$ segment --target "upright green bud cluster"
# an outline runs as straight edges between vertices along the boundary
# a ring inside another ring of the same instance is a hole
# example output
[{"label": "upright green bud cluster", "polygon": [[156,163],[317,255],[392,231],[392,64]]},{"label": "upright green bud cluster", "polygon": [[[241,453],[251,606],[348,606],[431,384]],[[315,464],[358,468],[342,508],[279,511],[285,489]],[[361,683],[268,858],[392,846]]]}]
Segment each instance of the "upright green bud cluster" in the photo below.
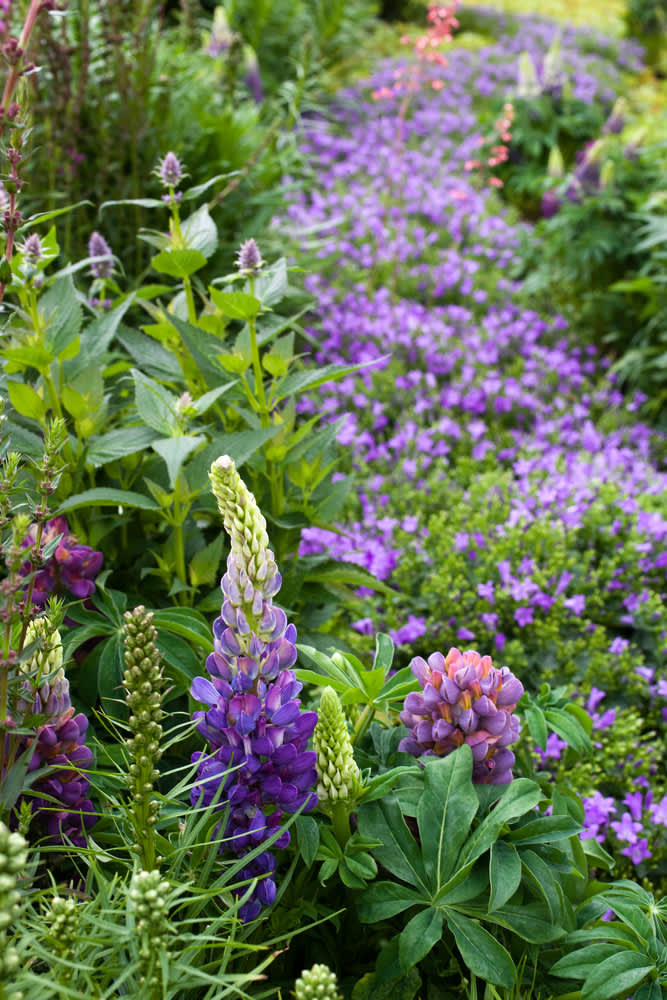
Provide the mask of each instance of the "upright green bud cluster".
[{"label": "upright green bud cluster", "polygon": [[337,987],[337,977],[325,964],[316,964],[309,970],[304,970],[295,983],[295,1000],[334,1000],[341,1000]]},{"label": "upright green bud cluster", "polygon": [[4,989],[4,984],[17,973],[20,963],[18,953],[11,943],[8,933],[19,914],[20,894],[17,889],[17,882],[26,865],[28,853],[26,840],[19,833],[11,833],[4,824],[0,821],[0,996],[17,998],[21,995]]},{"label": "upright green bud cluster", "polygon": [[320,808],[330,814],[334,806],[340,802],[352,806],[362,792],[361,773],[354,759],[351,741],[348,733],[345,716],[338,696],[331,687],[326,687],[321,697],[318,722],[313,733],[313,748],[318,756],[316,764],[318,775],[317,795]]},{"label": "upright green bud cluster", "polygon": [[254,497],[239,475],[232,459],[225,455],[217,459],[211,466],[210,475],[212,490],[229,537],[231,550],[227,562],[227,570],[221,584],[225,599],[222,608],[222,617],[227,626],[233,629],[244,652],[248,652],[252,633],[264,642],[273,640],[285,628],[284,616],[273,607],[272,598],[279,592],[282,581],[273,553],[270,549],[265,520]]},{"label": "upright green bud cluster", "polygon": [[45,915],[45,921],[48,927],[48,946],[59,960],[64,960],[62,966],[58,960],[58,968],[53,970],[60,983],[67,983],[72,977],[73,969],[67,964],[72,958],[73,947],[77,937],[78,929],[77,922],[79,905],[73,896],[65,897],[56,895],[51,899],[49,908]]},{"label": "upright green bud cluster", "polygon": [[128,724],[133,736],[126,743],[131,759],[128,777],[128,784],[132,797],[133,822],[135,831],[135,847],[144,866],[152,868],[155,863],[153,828],[158,818],[159,804],[153,797],[154,785],[159,776],[156,765],[162,754],[160,747],[163,712],[161,703],[164,680],[157,643],[157,632],[153,625],[153,615],[142,605],[124,615],[125,657],[126,668],[123,681],[130,715]]},{"label": "upright green bud cluster", "polygon": [[159,955],[168,951],[171,929],[168,917],[170,887],[168,881],[162,880],[158,871],[136,871],[131,882],[129,892],[129,901],[130,909],[133,914],[138,941],[139,953],[143,968],[142,983],[157,989],[161,988],[161,970]]}]

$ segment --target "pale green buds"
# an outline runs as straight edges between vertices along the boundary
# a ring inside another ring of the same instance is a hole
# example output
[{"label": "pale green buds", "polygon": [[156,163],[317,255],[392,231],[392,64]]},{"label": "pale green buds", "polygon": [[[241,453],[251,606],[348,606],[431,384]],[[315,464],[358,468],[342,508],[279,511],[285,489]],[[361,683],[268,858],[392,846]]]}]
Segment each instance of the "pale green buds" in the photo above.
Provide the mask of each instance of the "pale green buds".
[{"label": "pale green buds", "polygon": [[15,975],[19,968],[19,956],[15,949],[6,938],[6,932],[11,928],[19,914],[20,894],[16,888],[18,880],[26,865],[28,854],[26,841],[19,833],[11,833],[7,827],[0,821],[0,993],[2,993],[3,982]]},{"label": "pale green buds", "polygon": [[41,647],[35,651],[27,662],[22,665],[23,670],[38,677],[54,673],[61,670],[63,665],[63,652],[61,636],[58,630],[53,628],[47,617],[40,617],[29,623],[27,627],[24,646],[28,646],[36,641],[40,641]]},{"label": "pale green buds", "polygon": [[554,178],[563,178],[565,171],[564,159],[560,149],[556,144],[550,150],[547,166],[547,176]]},{"label": "pale green buds", "polygon": [[316,964],[309,970],[304,970],[295,983],[294,997],[298,1000],[341,1000],[337,988],[337,980],[335,975],[325,964]]},{"label": "pale green buds", "polygon": [[129,897],[131,908],[134,914],[136,931],[141,938],[141,953],[144,958],[148,958],[151,953],[155,954],[166,947],[170,931],[168,915],[170,888],[169,883],[161,878],[159,871],[137,871],[132,879],[129,891]]},{"label": "pale green buds", "polygon": [[538,96],[541,92],[541,89],[536,70],[535,65],[530,55],[527,51],[523,51],[519,56],[518,67],[518,82],[517,95],[522,98],[530,98]]},{"label": "pale green buds", "polygon": [[313,748],[317,755],[316,765],[318,774],[317,794],[320,808],[327,813],[339,802],[351,806],[359,797],[362,791],[361,773],[354,759],[351,741],[348,732],[344,713],[338,696],[331,687],[326,687],[322,694],[319,709],[319,718],[313,734]]}]

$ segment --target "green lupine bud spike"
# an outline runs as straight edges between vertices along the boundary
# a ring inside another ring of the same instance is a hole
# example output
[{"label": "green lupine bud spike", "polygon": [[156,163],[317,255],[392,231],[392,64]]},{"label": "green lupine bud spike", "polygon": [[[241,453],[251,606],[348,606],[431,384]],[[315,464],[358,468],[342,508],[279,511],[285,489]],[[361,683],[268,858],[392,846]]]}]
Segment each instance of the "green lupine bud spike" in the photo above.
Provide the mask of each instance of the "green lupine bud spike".
[{"label": "green lupine bud spike", "polygon": [[337,977],[325,964],[314,964],[310,970],[304,970],[296,981],[294,995],[297,1000],[341,1000],[337,987]]},{"label": "green lupine bud spike", "polygon": [[125,659],[126,668],[123,681],[130,716],[128,722],[132,735],[126,744],[131,758],[127,782],[131,796],[136,850],[146,868],[153,868],[155,861],[155,847],[152,834],[145,833],[155,824],[159,808],[157,802],[152,800],[153,784],[157,777],[155,765],[161,756],[162,720],[162,694],[164,683],[160,652],[157,647],[157,632],[153,624],[153,615],[142,605],[124,615]]},{"label": "green lupine bud spike", "polygon": [[322,693],[319,710],[319,718],[313,734],[313,748],[317,755],[318,784],[317,789],[319,805],[328,814],[337,803],[344,803],[350,808],[362,793],[361,773],[354,759],[352,746],[342,706],[336,692],[328,686]]},{"label": "green lupine bud spike", "polygon": [[0,821],[0,993],[4,996],[2,984],[15,975],[19,967],[19,958],[16,950],[7,938],[7,932],[15,922],[18,916],[20,907],[20,894],[17,890],[17,882],[26,865],[28,853],[26,840],[19,834],[10,832],[7,826]]},{"label": "green lupine bud spike", "polygon": [[[252,493],[248,489],[237,471],[233,460],[229,456],[225,455],[218,458],[211,466],[210,477],[212,488],[226,531],[230,537],[232,547],[242,552],[246,543],[249,547],[247,557],[261,555],[268,549],[269,542],[265,520]],[[259,564],[265,560],[260,558],[255,560]]]}]

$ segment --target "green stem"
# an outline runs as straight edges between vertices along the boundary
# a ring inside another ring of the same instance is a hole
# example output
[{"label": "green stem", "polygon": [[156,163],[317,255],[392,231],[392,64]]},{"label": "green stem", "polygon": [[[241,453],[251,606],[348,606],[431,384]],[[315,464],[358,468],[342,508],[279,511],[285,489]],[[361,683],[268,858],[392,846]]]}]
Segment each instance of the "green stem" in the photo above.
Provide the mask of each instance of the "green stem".
[{"label": "green stem", "polygon": [[[260,416],[262,427],[268,427],[270,423],[270,418],[265,394],[260,355],[257,342],[256,325],[256,321],[254,317],[248,320],[252,361],[255,383],[255,392],[260,408]],[[250,295],[254,297],[255,285],[254,278],[250,277],[249,281]]]},{"label": "green stem", "polygon": [[375,712],[374,706],[371,704],[367,704],[364,708],[355,726],[351,739],[352,744],[355,745],[363,736],[366,732],[374,716]]},{"label": "green stem", "polygon": [[340,847],[343,851],[350,837],[350,829],[349,814],[346,805],[340,801],[333,806],[331,816],[333,833]]}]

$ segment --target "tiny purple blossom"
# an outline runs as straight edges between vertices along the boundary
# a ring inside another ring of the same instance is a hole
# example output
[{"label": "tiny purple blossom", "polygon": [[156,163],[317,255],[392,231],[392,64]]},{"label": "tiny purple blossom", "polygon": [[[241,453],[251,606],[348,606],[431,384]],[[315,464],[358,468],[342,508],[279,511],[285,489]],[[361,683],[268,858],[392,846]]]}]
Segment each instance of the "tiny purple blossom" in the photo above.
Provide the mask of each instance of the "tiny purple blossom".
[{"label": "tiny purple blossom", "polygon": [[177,187],[184,176],[182,165],[175,153],[168,151],[159,163],[157,169],[157,173],[164,186],[172,188]]},{"label": "tiny purple blossom", "polygon": [[255,274],[259,272],[264,262],[262,259],[260,251],[254,238],[250,238],[242,244],[238,252],[237,259],[237,264],[238,268],[241,273]]},{"label": "tiny purple blossom", "polygon": [[98,259],[91,261],[91,270],[94,276],[99,279],[107,279],[112,276],[113,268],[112,252],[109,245],[101,234],[94,230],[89,240],[88,247],[89,257]]}]

